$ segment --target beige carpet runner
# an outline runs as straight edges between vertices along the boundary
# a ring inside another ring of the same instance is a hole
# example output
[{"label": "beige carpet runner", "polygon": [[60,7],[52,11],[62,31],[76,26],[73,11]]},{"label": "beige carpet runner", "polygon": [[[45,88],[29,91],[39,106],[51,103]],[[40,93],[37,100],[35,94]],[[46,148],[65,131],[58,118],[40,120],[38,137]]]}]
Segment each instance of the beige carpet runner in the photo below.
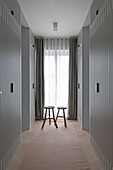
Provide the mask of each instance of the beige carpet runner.
[{"label": "beige carpet runner", "polygon": [[68,120],[68,127],[66,128],[64,127],[63,122],[64,121],[59,121],[58,124],[58,129],[56,129],[52,121],[52,125],[49,126],[48,122],[46,122],[46,123],[43,130],[41,130],[42,121],[41,124],[39,121],[40,127],[36,128],[35,132],[31,138],[31,143],[30,141],[29,147],[25,156],[19,167],[19,170],[90,170],[87,160],[81,147],[74,127],[70,120],[69,122]]}]

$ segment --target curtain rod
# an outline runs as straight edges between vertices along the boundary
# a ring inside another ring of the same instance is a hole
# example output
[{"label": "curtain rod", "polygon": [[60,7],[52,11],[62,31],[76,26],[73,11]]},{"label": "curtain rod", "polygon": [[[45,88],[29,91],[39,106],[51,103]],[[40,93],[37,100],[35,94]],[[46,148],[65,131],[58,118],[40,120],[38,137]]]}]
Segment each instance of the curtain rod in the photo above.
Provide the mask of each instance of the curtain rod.
[{"label": "curtain rod", "polygon": [[50,39],[64,39],[77,38],[78,36],[65,37],[47,37],[39,36],[35,36],[33,37],[37,38]]}]

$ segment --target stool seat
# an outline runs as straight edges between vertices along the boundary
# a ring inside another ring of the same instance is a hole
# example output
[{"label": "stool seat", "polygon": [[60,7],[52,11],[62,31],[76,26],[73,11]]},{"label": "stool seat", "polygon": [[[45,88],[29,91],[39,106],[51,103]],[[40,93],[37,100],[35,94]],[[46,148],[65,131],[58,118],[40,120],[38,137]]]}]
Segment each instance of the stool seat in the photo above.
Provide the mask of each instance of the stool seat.
[{"label": "stool seat", "polygon": [[59,106],[61,107],[57,107],[57,109],[67,109],[67,107]]},{"label": "stool seat", "polygon": [[[49,126],[51,123],[51,119],[55,120],[54,121],[54,123],[57,129],[58,127],[55,119],[54,110],[55,107],[53,106],[44,106],[45,112],[45,116],[42,126],[42,130],[45,124],[46,120],[49,119]],[[50,116],[50,109],[52,111],[53,117]],[[47,119],[47,110],[49,114],[49,117]]]},{"label": "stool seat", "polygon": [[56,107],[52,106],[44,106],[45,109],[54,109]]},{"label": "stool seat", "polygon": [[[58,111],[57,113],[56,120],[57,122],[57,118],[60,117],[64,118],[64,124],[66,128],[67,126],[65,114],[65,109],[67,109],[67,107],[61,106],[56,108],[59,110]],[[61,116],[59,115],[60,109],[63,111],[63,115]]]}]

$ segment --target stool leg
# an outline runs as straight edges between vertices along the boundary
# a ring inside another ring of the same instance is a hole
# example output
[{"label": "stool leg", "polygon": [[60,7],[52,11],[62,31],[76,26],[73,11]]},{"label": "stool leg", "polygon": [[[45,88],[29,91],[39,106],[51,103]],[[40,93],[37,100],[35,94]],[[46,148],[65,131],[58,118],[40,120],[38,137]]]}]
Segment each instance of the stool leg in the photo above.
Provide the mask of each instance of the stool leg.
[{"label": "stool leg", "polygon": [[47,112],[47,108],[45,112],[45,117],[42,125],[42,129],[43,129],[46,119]]},{"label": "stool leg", "polygon": [[52,109],[53,115],[54,125],[55,123],[56,128],[58,128],[55,118],[54,113],[54,109]]},{"label": "stool leg", "polygon": [[65,127],[67,127],[65,115],[65,110],[63,109],[64,121]]},{"label": "stool leg", "polygon": [[49,110],[49,125],[51,125],[51,121],[50,114],[50,108]]},{"label": "stool leg", "polygon": [[60,109],[59,108],[57,114],[56,118],[56,122],[57,122],[57,118],[59,114]]}]

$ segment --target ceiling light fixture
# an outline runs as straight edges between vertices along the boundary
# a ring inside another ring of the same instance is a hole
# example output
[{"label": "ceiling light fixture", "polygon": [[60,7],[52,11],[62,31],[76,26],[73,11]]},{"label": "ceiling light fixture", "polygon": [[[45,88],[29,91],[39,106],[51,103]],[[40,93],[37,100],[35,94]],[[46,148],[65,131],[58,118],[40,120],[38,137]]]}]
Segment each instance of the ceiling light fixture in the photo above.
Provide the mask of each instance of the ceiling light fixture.
[{"label": "ceiling light fixture", "polygon": [[58,31],[58,23],[57,22],[53,22],[53,31]]}]

